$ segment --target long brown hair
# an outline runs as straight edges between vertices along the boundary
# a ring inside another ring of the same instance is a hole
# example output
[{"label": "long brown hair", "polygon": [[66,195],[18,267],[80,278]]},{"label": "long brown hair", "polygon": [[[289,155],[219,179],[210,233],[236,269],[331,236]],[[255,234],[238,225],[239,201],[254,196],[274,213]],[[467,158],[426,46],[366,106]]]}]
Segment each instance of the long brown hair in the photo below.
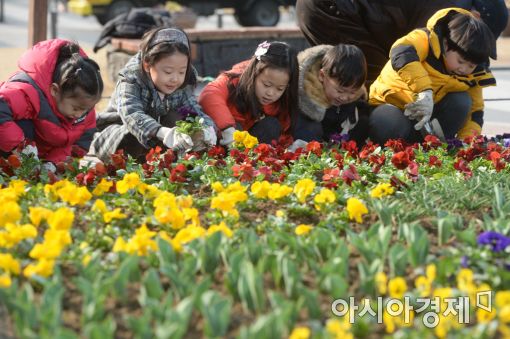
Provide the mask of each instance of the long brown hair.
[{"label": "long brown hair", "polygon": [[[269,68],[285,70],[289,75],[289,84],[278,101],[280,110],[289,112],[292,124],[294,124],[297,107],[298,93],[298,79],[299,71],[296,52],[287,43],[275,41],[276,42],[265,43],[269,45],[265,54],[252,57],[248,66],[242,73],[228,72],[224,73],[230,78],[228,86],[229,93],[228,102],[234,105],[241,114],[248,115],[257,120],[261,115],[262,107],[257,98],[255,92],[255,82],[256,78],[264,69]],[[233,80],[239,78],[238,85],[234,87]]]}]

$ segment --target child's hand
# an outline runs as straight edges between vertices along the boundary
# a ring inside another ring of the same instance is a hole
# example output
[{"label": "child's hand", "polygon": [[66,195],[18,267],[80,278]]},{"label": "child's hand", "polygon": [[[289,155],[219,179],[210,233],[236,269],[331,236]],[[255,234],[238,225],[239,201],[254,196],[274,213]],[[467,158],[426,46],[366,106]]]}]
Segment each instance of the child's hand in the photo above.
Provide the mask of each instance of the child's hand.
[{"label": "child's hand", "polygon": [[413,102],[406,105],[405,108],[404,115],[408,117],[413,120],[419,120],[418,123],[414,126],[416,130],[420,130],[426,122],[428,122],[432,116],[434,104],[433,99],[433,90],[426,90],[419,93],[417,100]]},{"label": "child's hand", "polygon": [[208,126],[203,129],[204,137],[204,142],[211,146],[212,146],[216,145],[217,141],[217,137],[215,129],[211,126]]},{"label": "child's hand", "polygon": [[221,133],[221,137],[220,144],[224,146],[228,146],[233,143],[234,139],[233,138],[234,132],[237,130],[233,127],[231,127],[224,129]]},{"label": "child's hand", "polygon": [[189,151],[193,146],[193,142],[190,136],[186,134],[179,132],[175,127],[173,128],[161,127],[158,131],[156,137],[162,141],[165,146],[176,151],[181,152]]}]

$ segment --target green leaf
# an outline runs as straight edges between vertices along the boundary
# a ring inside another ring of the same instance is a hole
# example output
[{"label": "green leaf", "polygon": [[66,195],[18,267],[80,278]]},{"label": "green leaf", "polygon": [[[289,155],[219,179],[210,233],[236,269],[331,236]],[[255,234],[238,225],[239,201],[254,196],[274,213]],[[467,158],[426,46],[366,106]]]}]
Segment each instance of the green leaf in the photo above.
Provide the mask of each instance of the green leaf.
[{"label": "green leaf", "polygon": [[217,291],[207,291],[202,295],[201,300],[200,309],[205,321],[204,334],[208,337],[221,337],[225,335],[227,331],[230,322],[230,318],[232,303],[231,299],[223,298]]},{"label": "green leaf", "polygon": [[144,281],[144,286],[147,292],[148,297],[155,299],[160,299],[164,292],[163,288],[161,284],[159,275],[155,269],[154,268],[150,268],[146,273]]},{"label": "green leaf", "polygon": [[245,309],[254,312],[259,313],[263,311],[265,306],[264,290],[263,285],[262,277],[255,269],[252,263],[248,261],[242,265],[237,287],[239,296]]}]

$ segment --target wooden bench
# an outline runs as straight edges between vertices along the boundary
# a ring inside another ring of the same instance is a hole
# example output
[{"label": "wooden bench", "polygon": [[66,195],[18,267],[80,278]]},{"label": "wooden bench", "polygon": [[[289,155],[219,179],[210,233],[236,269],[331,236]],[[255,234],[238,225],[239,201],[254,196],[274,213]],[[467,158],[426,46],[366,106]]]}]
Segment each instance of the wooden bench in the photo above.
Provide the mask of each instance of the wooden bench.
[{"label": "wooden bench", "polygon": [[[192,63],[201,76],[216,76],[222,71],[230,69],[236,63],[247,59],[252,56],[258,44],[263,41],[285,41],[299,51],[309,47],[299,28],[253,27],[235,29],[185,29],[191,44]],[[108,62],[108,73],[111,79],[115,82],[119,70],[123,67],[130,57],[138,51],[140,43],[139,39],[130,39],[112,38],[107,54]]]}]

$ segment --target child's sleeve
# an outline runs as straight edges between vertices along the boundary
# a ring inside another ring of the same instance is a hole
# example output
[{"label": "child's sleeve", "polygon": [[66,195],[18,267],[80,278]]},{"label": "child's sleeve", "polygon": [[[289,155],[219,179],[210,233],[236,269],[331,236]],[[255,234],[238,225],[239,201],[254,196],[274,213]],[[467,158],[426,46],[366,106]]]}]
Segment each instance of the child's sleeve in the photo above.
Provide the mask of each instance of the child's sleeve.
[{"label": "child's sleeve", "polygon": [[139,85],[125,81],[120,81],[117,86],[115,95],[118,95],[117,106],[117,110],[124,124],[132,135],[135,136],[140,143],[148,147],[148,143],[150,139],[154,138],[161,124],[149,115],[145,113],[143,104],[141,99],[142,95]]},{"label": "child's sleeve", "polygon": [[199,97],[199,103],[203,108],[204,112],[212,118],[220,130],[223,130],[229,127],[235,127],[236,123],[231,111],[230,110],[227,103],[228,97],[228,77],[224,75],[220,75],[219,77],[205,86]]},{"label": "child's sleeve", "polygon": [[465,122],[457,134],[457,138],[462,140],[467,137],[481,134],[482,127],[484,122],[484,106],[482,88],[478,86],[469,89],[468,92],[472,100],[472,104],[471,109]]},{"label": "child's sleeve", "polygon": [[202,108],[197,101],[195,94],[194,94],[191,86],[187,86],[182,92],[180,103],[178,104],[178,108],[184,107],[190,109],[204,119],[204,125],[209,126],[215,127],[214,121],[207,115],[203,112]]},{"label": "child's sleeve", "polygon": [[26,119],[35,119],[34,114],[39,111],[39,107],[34,108],[29,102],[29,98],[38,98],[35,102],[39,102],[37,93],[31,85],[22,83],[4,83],[0,96],[0,149],[5,152],[10,152],[26,138],[22,129],[16,124],[15,120]]},{"label": "child's sleeve", "polygon": [[421,63],[427,58],[429,51],[429,41],[427,33],[423,30],[415,30],[395,42],[390,51],[390,59],[393,70],[398,73],[400,77],[409,87],[415,94],[432,88],[432,83],[428,73]]}]

